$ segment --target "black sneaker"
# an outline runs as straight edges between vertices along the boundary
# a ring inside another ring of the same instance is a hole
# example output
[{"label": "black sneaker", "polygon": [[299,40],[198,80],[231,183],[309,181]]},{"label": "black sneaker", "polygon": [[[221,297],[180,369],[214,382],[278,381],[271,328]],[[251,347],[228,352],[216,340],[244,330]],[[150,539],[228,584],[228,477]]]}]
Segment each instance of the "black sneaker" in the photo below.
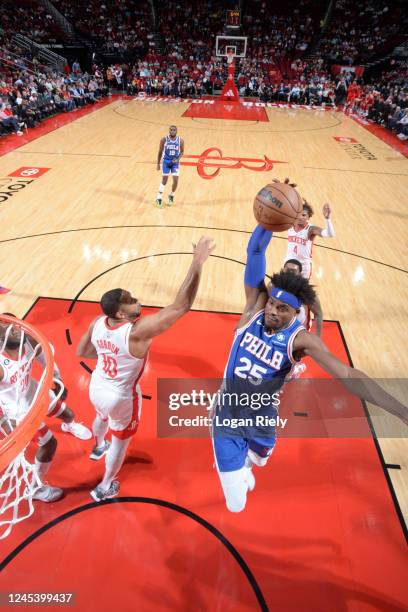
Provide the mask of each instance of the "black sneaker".
[{"label": "black sneaker", "polygon": [[110,486],[108,490],[104,490],[98,485],[94,490],[90,491],[91,497],[97,502],[103,501],[103,500],[112,498],[118,495],[119,490],[120,486],[118,481],[113,481]]},{"label": "black sneaker", "polygon": [[102,458],[108,451],[111,443],[109,441],[105,441],[104,445],[100,447],[99,448],[96,444],[93,448],[91,453],[89,457],[92,460],[98,460]]}]

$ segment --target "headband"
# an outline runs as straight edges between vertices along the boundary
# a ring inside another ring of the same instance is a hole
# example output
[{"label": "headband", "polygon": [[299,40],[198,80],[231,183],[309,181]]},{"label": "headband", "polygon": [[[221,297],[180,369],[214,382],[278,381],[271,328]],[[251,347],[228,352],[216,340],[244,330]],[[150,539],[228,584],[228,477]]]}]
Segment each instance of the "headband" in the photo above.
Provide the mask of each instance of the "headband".
[{"label": "headband", "polygon": [[271,296],[296,309],[299,309],[302,303],[295,295],[291,293],[281,289],[274,287],[271,291]]}]

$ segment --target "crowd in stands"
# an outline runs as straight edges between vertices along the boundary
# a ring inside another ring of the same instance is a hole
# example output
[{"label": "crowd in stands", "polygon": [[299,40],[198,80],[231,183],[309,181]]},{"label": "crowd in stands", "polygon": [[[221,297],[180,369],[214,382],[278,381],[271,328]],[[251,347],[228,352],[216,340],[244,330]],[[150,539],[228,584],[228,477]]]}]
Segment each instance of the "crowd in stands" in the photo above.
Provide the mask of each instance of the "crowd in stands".
[{"label": "crowd in stands", "polygon": [[213,58],[208,61],[186,61],[176,60],[170,61],[164,56],[157,56],[149,55],[145,61],[140,61],[130,70],[128,78],[128,93],[132,95],[141,91],[147,94],[181,97],[198,97],[205,94],[211,94],[222,88],[226,77],[226,63],[218,58]]},{"label": "crowd in stands", "polygon": [[389,70],[383,73],[380,78],[373,83],[365,85],[351,84],[348,90],[346,112],[351,112],[379,124],[394,132],[400,140],[408,140],[408,61],[393,61]]},{"label": "crowd in stands", "polygon": [[354,0],[337,0],[328,28],[324,35],[319,47],[319,53],[331,61],[337,63],[349,65],[363,63],[375,54],[393,47],[404,38],[403,34],[407,32],[408,16],[406,10],[406,5],[399,1],[381,0],[362,0],[358,2]]},{"label": "crowd in stands", "polygon": [[100,51],[116,52],[123,55],[130,51],[137,51],[143,56],[148,49],[155,45],[151,7],[147,0],[105,0],[77,0],[73,2],[69,0],[53,0],[53,4],[82,35],[90,38],[97,44]]},{"label": "crowd in stands", "polygon": [[278,63],[281,58],[291,58],[302,55],[309,45],[319,25],[319,21],[322,15],[322,3],[315,0],[302,0],[298,1],[288,0],[284,3],[275,3],[270,0],[247,0],[245,7],[245,13],[243,17],[243,32],[248,38],[248,52],[251,57],[259,59],[266,58],[274,58]]},{"label": "crowd in stands", "polygon": [[216,0],[196,0],[185,4],[179,0],[168,0],[163,8],[159,21],[159,29],[165,45],[165,55],[172,59],[188,61],[209,61],[214,51],[214,42],[217,35],[223,34],[225,21],[225,7]]},{"label": "crowd in stands", "polygon": [[[83,73],[77,60],[62,75],[40,66],[36,59],[12,48],[9,35],[14,31],[22,32],[38,41],[52,41],[56,31],[51,16],[40,4],[33,10],[36,0],[3,0],[1,8],[4,47],[0,50],[0,131],[20,133],[22,126],[32,127],[55,112],[68,112],[95,101],[112,90],[133,95],[140,93],[187,98],[217,93],[226,80],[226,60],[214,56],[214,42],[216,35],[224,33],[225,7],[215,0],[193,0],[186,6],[179,0],[168,0],[159,10],[157,24],[165,49],[157,50],[158,39],[154,32],[152,10],[148,0],[127,0],[54,0],[55,5],[77,29],[93,39],[100,49],[120,53],[133,50],[142,58],[129,64],[113,64],[106,71],[93,66],[91,74]],[[406,63],[393,65],[379,82],[366,85],[357,81],[352,73],[333,78],[330,66],[333,61],[350,64],[379,49],[401,31],[401,25],[407,17],[401,10],[401,2],[389,3],[385,0],[363,0],[359,4],[349,0],[338,0],[329,26],[322,40],[318,55],[312,58],[303,55],[322,23],[323,10],[327,5],[316,0],[289,0],[278,7],[269,0],[246,0],[241,33],[248,36],[247,58],[236,61],[235,77],[240,96],[255,96],[262,101],[340,107],[394,130],[401,139],[407,139],[407,78]]]},{"label": "crowd in stands", "polygon": [[3,47],[0,50],[0,135],[11,133],[22,135],[23,129],[35,127],[46,118],[61,112],[73,111],[88,104],[93,104],[100,98],[108,93],[108,89],[101,74],[61,74],[39,64],[31,62]]},{"label": "crowd in stands", "polygon": [[43,43],[45,42],[54,43],[64,38],[64,34],[60,29],[44,6],[35,0],[26,0],[20,3],[13,0],[2,0],[0,6],[0,34],[11,37],[15,33],[23,34],[38,43]]}]

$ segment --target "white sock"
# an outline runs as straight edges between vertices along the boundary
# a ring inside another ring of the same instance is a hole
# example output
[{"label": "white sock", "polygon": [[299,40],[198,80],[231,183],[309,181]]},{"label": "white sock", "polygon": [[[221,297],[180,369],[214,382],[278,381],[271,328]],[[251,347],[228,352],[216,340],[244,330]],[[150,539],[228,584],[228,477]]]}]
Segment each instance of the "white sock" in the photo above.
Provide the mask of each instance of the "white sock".
[{"label": "white sock", "polygon": [[95,438],[97,447],[102,447],[105,441],[105,436],[107,432],[109,425],[109,421],[104,421],[97,415],[93,423],[92,428],[93,433]]},{"label": "white sock", "polygon": [[238,470],[230,472],[218,472],[223,490],[228,510],[232,512],[240,512],[245,508],[248,489],[248,487],[245,476],[246,466]]},{"label": "white sock", "polygon": [[105,459],[105,472],[104,477],[99,486],[105,491],[108,490],[112,482],[120,470],[123,464],[128,446],[132,438],[127,438],[126,440],[122,440],[113,435],[112,436],[111,445]]},{"label": "white sock", "polygon": [[158,193],[157,195],[157,199],[161,199],[165,189],[165,186],[162,182],[159,187]]},{"label": "white sock", "polygon": [[51,461],[49,462],[42,462],[35,458],[35,470],[39,479],[43,482],[43,478],[47,473],[51,465]]},{"label": "white sock", "polygon": [[171,192],[170,195],[170,197],[174,197],[174,192]]},{"label": "white sock", "polygon": [[249,469],[253,469],[252,468],[254,464],[248,455],[247,456],[245,460],[245,467]]}]

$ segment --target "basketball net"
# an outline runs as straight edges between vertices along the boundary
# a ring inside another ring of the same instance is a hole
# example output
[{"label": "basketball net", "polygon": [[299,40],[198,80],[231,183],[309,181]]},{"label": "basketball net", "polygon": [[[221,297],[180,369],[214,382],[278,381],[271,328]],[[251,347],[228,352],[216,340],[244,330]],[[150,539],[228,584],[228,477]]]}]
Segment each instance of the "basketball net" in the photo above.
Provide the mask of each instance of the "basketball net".
[{"label": "basketball net", "polygon": [[[0,352],[3,353],[13,327],[17,327],[21,333],[17,361],[22,364],[17,370],[16,379],[13,383],[14,389],[10,392],[10,386],[0,389],[0,540],[9,535],[14,525],[30,517],[34,513],[33,496],[43,484],[38,476],[34,465],[27,460],[25,454],[26,449],[47,410],[57,402],[63,391],[63,386],[50,404],[49,390],[51,385],[54,362],[50,346],[43,336],[30,326],[23,322],[9,317],[0,316]],[[42,351],[46,362],[32,397],[27,397],[27,388],[30,384],[32,363]],[[29,358],[22,363],[28,333],[38,342]]]}]

